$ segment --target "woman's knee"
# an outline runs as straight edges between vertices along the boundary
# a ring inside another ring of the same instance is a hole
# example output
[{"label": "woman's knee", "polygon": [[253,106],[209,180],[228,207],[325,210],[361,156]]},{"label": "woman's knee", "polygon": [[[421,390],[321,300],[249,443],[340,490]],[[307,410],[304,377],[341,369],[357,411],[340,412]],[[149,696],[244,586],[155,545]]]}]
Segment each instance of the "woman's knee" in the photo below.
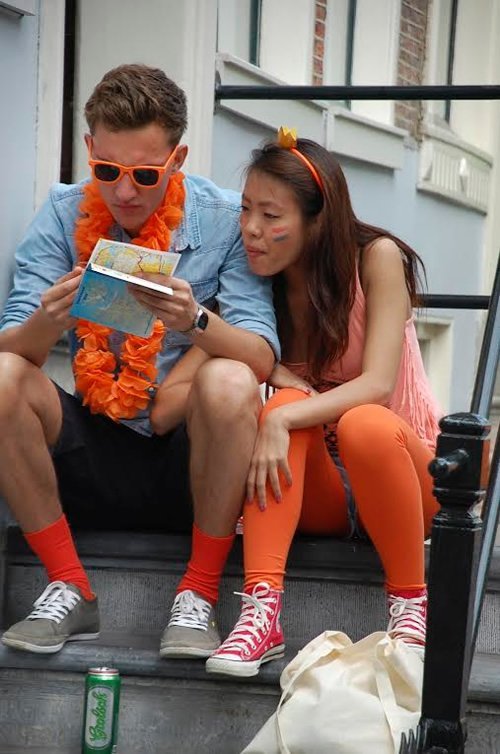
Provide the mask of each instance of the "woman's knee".
[{"label": "woman's knee", "polygon": [[364,404],[356,407],[344,413],[337,424],[337,438],[341,455],[351,450],[361,453],[369,453],[373,456],[383,456],[394,443],[401,445],[405,444],[404,422],[388,408],[377,404]]},{"label": "woman's knee", "polygon": [[355,407],[345,412],[340,418],[338,422],[337,429],[338,437],[352,433],[358,434],[363,431],[371,432],[377,429],[380,425],[386,421],[388,414],[392,413],[390,410],[383,406],[376,404],[364,404]]},{"label": "woman's knee", "polygon": [[260,416],[261,421],[275,408],[309,398],[309,396],[302,391],[295,388],[283,388],[274,393],[265,403]]}]

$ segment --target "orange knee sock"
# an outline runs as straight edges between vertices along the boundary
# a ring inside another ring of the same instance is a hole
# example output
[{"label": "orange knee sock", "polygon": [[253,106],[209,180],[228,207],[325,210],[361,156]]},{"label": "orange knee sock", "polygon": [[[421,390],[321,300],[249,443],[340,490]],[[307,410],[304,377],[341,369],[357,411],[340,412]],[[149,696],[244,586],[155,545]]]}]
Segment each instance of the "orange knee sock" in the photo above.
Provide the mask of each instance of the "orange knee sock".
[{"label": "orange knee sock", "polygon": [[177,589],[177,593],[188,589],[195,591],[214,606],[218,599],[219,584],[225,564],[235,538],[234,534],[224,537],[214,537],[203,532],[197,526],[193,524],[192,545],[192,554],[186,572]]},{"label": "orange knee sock", "polygon": [[79,588],[86,599],[91,599],[95,596],[92,591],[87,575],[76,552],[73,539],[64,513],[56,522],[38,531],[23,534],[33,552],[39,557],[47,572],[49,581],[61,581],[73,584]]}]

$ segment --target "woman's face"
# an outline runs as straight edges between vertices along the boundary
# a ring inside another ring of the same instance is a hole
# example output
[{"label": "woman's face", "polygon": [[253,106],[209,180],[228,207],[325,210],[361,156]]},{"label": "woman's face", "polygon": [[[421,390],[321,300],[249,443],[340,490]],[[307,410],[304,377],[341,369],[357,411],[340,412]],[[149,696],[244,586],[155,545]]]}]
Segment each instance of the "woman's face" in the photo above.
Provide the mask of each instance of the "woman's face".
[{"label": "woman's face", "polygon": [[271,276],[298,263],[303,251],[305,236],[305,223],[300,207],[294,194],[285,182],[253,169],[248,175],[243,192],[241,217],[240,221],[242,236],[250,268],[256,275]]}]

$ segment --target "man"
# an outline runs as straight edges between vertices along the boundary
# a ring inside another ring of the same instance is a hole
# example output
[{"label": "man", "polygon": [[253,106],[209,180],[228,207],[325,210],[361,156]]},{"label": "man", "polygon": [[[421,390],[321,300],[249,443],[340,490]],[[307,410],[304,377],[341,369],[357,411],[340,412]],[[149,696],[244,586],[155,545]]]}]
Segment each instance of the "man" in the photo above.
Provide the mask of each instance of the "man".
[{"label": "man", "polygon": [[[269,283],[249,273],[239,233],[239,195],[221,190],[208,180],[180,173],[188,148],[180,143],[187,121],[185,93],[160,70],[141,65],[123,65],[105,74],[85,106],[91,181],[72,186],[56,185],[32,223],[17,252],[14,285],[4,310],[0,335],[0,489],[31,547],[47,570],[49,584],[28,617],[5,632],[2,641],[10,647],[41,653],[58,652],[67,640],[96,638],[99,631],[98,603],[76,551],[65,514],[72,523],[111,528],[165,526],[173,530],[185,528],[190,488],[194,507],[193,552],[174,604],[170,624],[162,638],[161,655],[207,657],[220,643],[213,616],[220,576],[230,549],[242,501],[260,405],[258,385],[270,373],[279,350]],[[168,280],[174,295],[133,293],[159,318],[149,342],[71,318],[70,311],[86,261],[100,236],[182,253],[175,277]],[[68,328],[78,396],[70,396],[48,379],[41,369],[49,351]]]}]

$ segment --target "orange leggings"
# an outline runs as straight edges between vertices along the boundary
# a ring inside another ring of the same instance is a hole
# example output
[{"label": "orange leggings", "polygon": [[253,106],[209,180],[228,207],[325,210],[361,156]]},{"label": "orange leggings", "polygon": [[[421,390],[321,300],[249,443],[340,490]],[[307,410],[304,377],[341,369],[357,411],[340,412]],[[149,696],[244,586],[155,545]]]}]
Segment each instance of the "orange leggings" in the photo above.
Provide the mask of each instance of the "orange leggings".
[{"label": "orange leggings", "polygon": [[[405,422],[390,410],[379,405],[362,405],[346,412],[339,421],[337,432],[339,454],[347,473],[361,523],[378,552],[385,571],[386,587],[390,592],[424,587],[424,538],[439,507],[432,493],[432,479],[427,468],[433,454]],[[350,530],[345,491],[340,472],[327,451],[322,426],[291,431],[288,460],[292,476],[291,487],[281,477],[282,501],[277,504],[268,486],[267,507],[261,512],[255,502],[244,505],[244,546],[245,588],[264,580],[277,590],[282,588],[289,549],[295,532],[343,537],[348,535]],[[299,400],[307,400],[307,396],[296,389],[283,389],[273,395],[263,408],[261,422],[274,407]]]}]

